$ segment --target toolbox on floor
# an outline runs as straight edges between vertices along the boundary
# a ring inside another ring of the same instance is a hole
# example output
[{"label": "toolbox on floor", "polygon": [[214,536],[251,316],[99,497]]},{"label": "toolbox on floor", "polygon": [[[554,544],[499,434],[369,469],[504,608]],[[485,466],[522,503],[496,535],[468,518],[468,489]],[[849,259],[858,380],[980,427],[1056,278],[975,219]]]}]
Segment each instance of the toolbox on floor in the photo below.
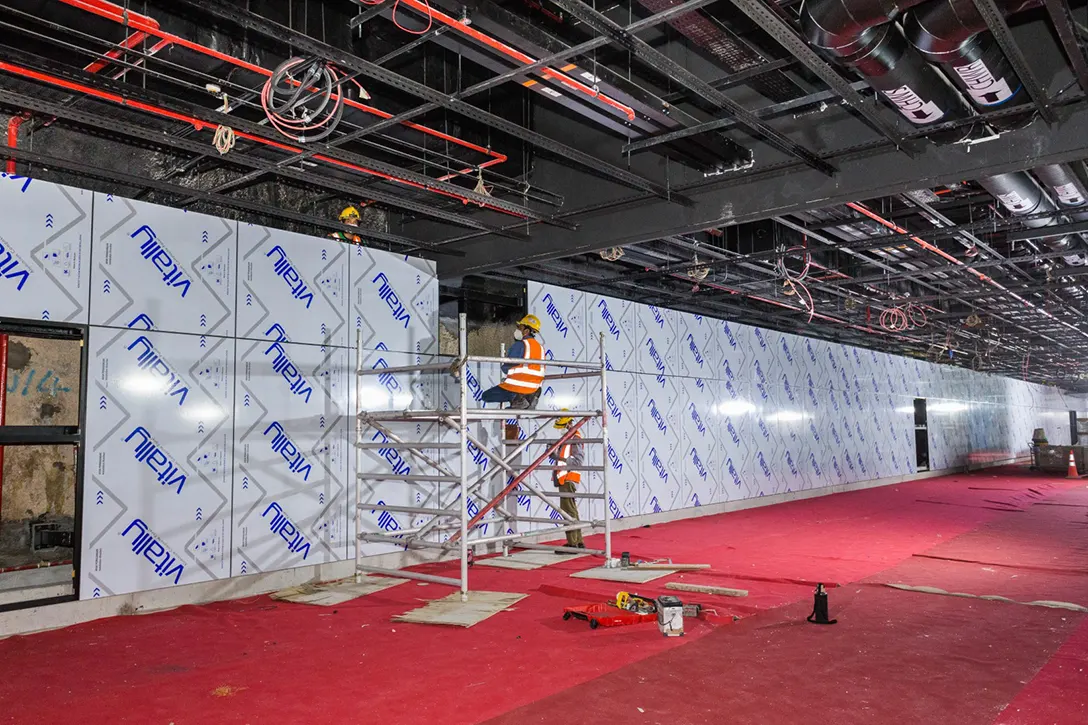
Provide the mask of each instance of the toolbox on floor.
[{"label": "toolbox on floor", "polygon": [[657,616],[656,612],[644,613],[638,613],[621,610],[614,605],[609,603],[565,607],[562,619],[567,620],[573,618],[588,621],[591,628],[623,626],[644,623],[657,622]]}]

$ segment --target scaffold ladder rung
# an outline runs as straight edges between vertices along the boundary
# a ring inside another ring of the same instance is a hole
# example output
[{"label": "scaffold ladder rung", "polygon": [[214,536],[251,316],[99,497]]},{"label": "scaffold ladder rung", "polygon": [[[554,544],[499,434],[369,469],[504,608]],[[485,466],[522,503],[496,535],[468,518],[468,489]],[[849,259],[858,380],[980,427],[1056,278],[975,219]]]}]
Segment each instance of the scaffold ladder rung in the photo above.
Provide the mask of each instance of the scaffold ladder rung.
[{"label": "scaffold ladder rung", "polygon": [[442,450],[455,450],[460,448],[460,443],[452,442],[443,443],[433,442],[397,442],[389,441],[387,442],[376,442],[356,443],[356,446],[361,450],[405,449],[406,450],[427,450],[431,449]]},{"label": "scaffold ladder rung", "polygon": [[395,513],[403,513],[438,516],[456,516],[459,512],[444,509],[390,505],[382,503],[370,504],[372,503],[363,503],[358,505],[359,510],[376,511],[385,511]]},{"label": "scaffold ladder rung", "polygon": [[377,473],[358,473],[356,477],[360,480],[383,481],[427,482],[436,483],[449,483],[454,482],[459,483],[460,479],[454,476],[415,474]]}]

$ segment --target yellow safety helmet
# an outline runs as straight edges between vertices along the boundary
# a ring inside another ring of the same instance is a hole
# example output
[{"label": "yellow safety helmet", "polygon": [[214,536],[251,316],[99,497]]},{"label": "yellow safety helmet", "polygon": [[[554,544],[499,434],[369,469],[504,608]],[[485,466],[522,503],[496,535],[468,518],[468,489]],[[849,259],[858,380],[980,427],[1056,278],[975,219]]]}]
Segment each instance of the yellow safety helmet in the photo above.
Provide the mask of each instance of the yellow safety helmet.
[{"label": "yellow safety helmet", "polygon": [[[557,419],[554,423],[553,428],[560,429],[564,428],[572,423],[574,419],[570,416],[565,416]],[[562,412],[566,412],[570,409],[565,408],[561,409]]]},{"label": "yellow safety helmet", "polygon": [[518,326],[523,326],[539,333],[541,328],[541,324],[539,318],[536,316],[531,314],[527,314],[518,322]]},{"label": "yellow safety helmet", "polygon": [[361,217],[360,213],[356,207],[352,206],[348,206],[342,210],[338,218],[342,222],[352,218],[356,219],[360,219]]}]

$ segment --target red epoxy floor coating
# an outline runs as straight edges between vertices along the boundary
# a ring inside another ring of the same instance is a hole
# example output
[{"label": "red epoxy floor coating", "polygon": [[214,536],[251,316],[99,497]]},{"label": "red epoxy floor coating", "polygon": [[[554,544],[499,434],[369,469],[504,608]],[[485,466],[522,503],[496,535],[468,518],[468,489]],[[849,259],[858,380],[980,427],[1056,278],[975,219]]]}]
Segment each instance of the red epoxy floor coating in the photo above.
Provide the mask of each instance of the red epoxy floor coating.
[{"label": "red epoxy floor coating", "polygon": [[[624,585],[568,577],[597,563],[588,557],[533,571],[473,568],[472,588],[529,593],[518,605],[469,629],[394,623],[389,618],[449,593],[448,587],[410,583],[333,608],[283,603],[264,597],[113,619],[0,641],[0,723],[122,723],[192,725],[283,723],[568,723],[572,724],[701,723],[998,723],[1014,725],[1088,724],[1088,623],[1080,612],[999,601],[902,591],[885,586],[892,583],[1021,601],[1058,600],[1088,606],[1088,490],[1084,482],[1045,478],[1013,468],[902,484],[616,533],[613,548],[638,558],[712,564],[712,570],[675,575],[636,588],[643,595],[660,594],[669,580],[748,589],[746,599],[684,594],[680,597],[714,607],[708,621],[687,620],[687,636],[665,639],[650,625],[590,631],[584,622],[561,620],[562,607],[611,596]],[[806,625],[816,581],[828,583],[834,627]],[[422,567],[424,571],[452,574],[455,564]]]}]

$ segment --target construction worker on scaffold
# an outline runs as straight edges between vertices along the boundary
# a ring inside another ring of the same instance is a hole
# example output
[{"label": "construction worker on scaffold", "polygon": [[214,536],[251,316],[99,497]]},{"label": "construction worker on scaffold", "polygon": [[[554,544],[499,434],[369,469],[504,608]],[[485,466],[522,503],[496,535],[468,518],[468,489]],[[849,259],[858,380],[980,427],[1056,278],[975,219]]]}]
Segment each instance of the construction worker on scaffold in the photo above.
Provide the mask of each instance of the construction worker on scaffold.
[{"label": "construction worker on scaffold", "polygon": [[[340,222],[348,226],[354,227],[358,227],[361,219],[360,213],[356,207],[352,206],[348,206],[341,211],[338,218]],[[362,244],[362,239],[359,235],[342,231],[337,231],[329,234],[329,238],[345,242],[356,244]]]},{"label": "construction worker on scaffold", "polygon": [[[584,463],[584,447],[581,430],[577,430],[569,440],[561,446],[557,452],[553,452],[550,457],[559,470],[553,471],[553,482],[562,494],[575,494],[581,481],[580,469]],[[576,498],[563,496],[560,500],[559,508],[575,520],[579,520],[579,515]],[[566,535],[567,547],[585,548],[581,530],[567,530]],[[556,419],[553,427],[564,432],[574,424],[573,417],[567,416]]]},{"label": "construction worker on scaffold", "polygon": [[481,399],[483,403],[508,403],[510,409],[533,409],[540,396],[542,384],[545,376],[544,367],[539,361],[544,360],[544,349],[537,337],[540,331],[540,321],[535,315],[527,314],[518,323],[514,334],[515,342],[508,350],[506,357],[522,360],[524,362],[503,364],[501,368],[504,377],[501,383],[483,392]]}]

